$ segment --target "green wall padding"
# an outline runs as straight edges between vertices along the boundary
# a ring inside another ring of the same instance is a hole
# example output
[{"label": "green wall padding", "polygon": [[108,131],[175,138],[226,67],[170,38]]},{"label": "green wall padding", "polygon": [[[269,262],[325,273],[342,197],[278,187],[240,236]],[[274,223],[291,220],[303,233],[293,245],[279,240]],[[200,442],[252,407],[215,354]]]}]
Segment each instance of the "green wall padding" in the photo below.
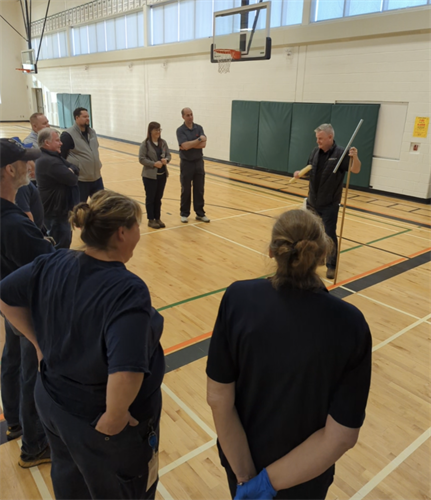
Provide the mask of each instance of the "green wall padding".
[{"label": "green wall padding", "polygon": [[59,124],[58,124],[60,128],[66,128],[65,126],[64,111],[64,107],[63,98],[64,94],[57,93],[57,106],[58,110]]},{"label": "green wall padding", "polygon": [[289,150],[290,136],[292,117],[292,103],[275,102],[261,102],[260,105],[257,158],[257,166],[263,168],[278,171],[287,172],[287,162],[289,155]]},{"label": "green wall padding", "polygon": [[251,166],[257,166],[257,148],[259,124],[259,115],[260,103],[253,101],[240,101],[234,100],[232,103],[231,126],[230,155],[230,161],[233,162]]},{"label": "green wall padding", "polygon": [[293,103],[292,122],[290,137],[290,143],[287,172],[292,173],[305,167],[310,154],[316,145],[316,139],[314,130],[320,125],[324,123],[330,123],[332,109],[333,105],[325,103]]},{"label": "green wall padding", "polygon": [[72,94],[59,93],[57,96],[57,101],[59,120],[59,126],[62,128],[68,128],[72,126],[75,122],[73,115],[74,110],[79,107],[83,107],[87,109],[90,115],[90,126],[92,126],[91,105],[91,95],[76,94]]},{"label": "green wall padding", "polygon": [[361,119],[365,120],[364,121],[352,145],[358,149],[358,155],[362,163],[360,174],[352,174],[350,180],[350,185],[368,188],[370,179],[374,145],[380,104],[373,104],[367,105],[357,104],[337,104],[332,106],[331,123],[335,131],[335,140],[338,145],[345,147]]}]

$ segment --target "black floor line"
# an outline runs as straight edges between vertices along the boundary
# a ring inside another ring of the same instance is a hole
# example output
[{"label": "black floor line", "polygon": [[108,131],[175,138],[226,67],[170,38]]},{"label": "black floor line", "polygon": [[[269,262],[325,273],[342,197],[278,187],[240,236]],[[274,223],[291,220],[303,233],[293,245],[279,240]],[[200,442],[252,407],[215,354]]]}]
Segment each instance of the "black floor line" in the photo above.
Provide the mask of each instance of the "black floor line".
[{"label": "black floor line", "polygon": [[[231,181],[256,187],[267,190],[285,194],[295,197],[303,199],[303,196],[295,193],[290,193],[286,191],[286,188],[275,188],[263,186],[252,182],[248,182],[243,180],[234,179],[224,176],[212,173],[206,173],[207,176],[231,180]],[[384,218],[401,222],[412,224],[423,227],[431,229],[431,223],[429,224],[392,216],[368,210],[355,207],[348,206],[349,209],[360,212],[370,214]],[[134,154],[117,150],[116,149],[108,148],[104,146],[100,148],[109,150],[128,155],[135,156]],[[351,189],[355,189],[353,185]],[[179,165],[173,164],[171,164],[177,166]],[[352,196],[358,196],[357,194]]]},{"label": "black floor line", "polygon": [[[341,299],[383,282],[431,261],[431,252],[427,252],[395,265],[354,281],[345,286],[353,291],[351,292],[342,288],[336,288],[330,291],[331,294]],[[170,354],[165,357],[166,363],[166,373],[187,365],[208,355],[210,339],[206,339],[197,343]]]}]

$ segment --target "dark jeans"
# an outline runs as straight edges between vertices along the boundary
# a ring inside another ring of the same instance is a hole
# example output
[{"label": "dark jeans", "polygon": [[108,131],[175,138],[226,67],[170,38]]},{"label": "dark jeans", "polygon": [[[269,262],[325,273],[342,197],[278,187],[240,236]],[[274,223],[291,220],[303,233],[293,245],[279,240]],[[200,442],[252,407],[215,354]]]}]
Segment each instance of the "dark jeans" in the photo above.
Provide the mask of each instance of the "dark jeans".
[{"label": "dark jeans", "polygon": [[104,189],[104,185],[101,177],[95,181],[87,182],[78,181],[79,192],[80,196],[80,202],[87,202],[88,197],[91,197],[95,193],[99,191]]},{"label": "dark jeans", "polygon": [[[45,389],[39,374],[36,385],[35,394],[38,409],[50,443],[52,460],[51,475],[56,500],[67,499],[154,499],[158,480],[146,491],[148,475],[148,463],[154,453],[148,442],[149,427],[148,421],[142,422],[136,427],[128,426],[117,435],[108,437],[95,430],[95,422],[91,423],[65,411],[52,399]],[[155,431],[158,436],[158,427]]]},{"label": "dark jeans", "polygon": [[1,385],[4,416],[8,426],[21,424],[23,430],[22,445],[22,457],[26,459],[33,458],[46,448],[47,442],[45,434],[35,406],[34,390],[38,369],[38,362],[35,347],[12,326],[6,319],[5,328],[6,335],[5,344],[1,361]]},{"label": "dark jeans", "polygon": [[149,221],[154,219],[159,220],[161,217],[161,202],[163,195],[167,179],[166,173],[159,175],[157,175],[157,179],[151,179],[144,177],[142,178],[145,189],[146,195],[146,205],[147,217]]},{"label": "dark jeans", "polygon": [[190,214],[192,185],[193,187],[193,207],[196,214],[201,217],[205,215],[204,206],[204,182],[205,178],[204,163],[203,159],[195,161],[188,161],[181,158],[180,165],[181,199],[180,210],[181,216],[188,217]]},{"label": "dark jeans", "polygon": [[307,203],[307,208],[312,210],[320,216],[324,225],[326,234],[330,237],[334,244],[333,252],[327,256],[326,264],[327,268],[334,269],[336,268],[337,255],[338,249],[338,244],[336,232],[337,220],[338,222],[339,203],[318,209],[316,209]]},{"label": "dark jeans", "polygon": [[60,217],[53,217],[45,216],[44,221],[48,231],[48,235],[54,238],[56,243],[55,248],[62,248],[69,249],[71,244],[72,238],[72,232],[70,224],[68,220],[68,216]]}]

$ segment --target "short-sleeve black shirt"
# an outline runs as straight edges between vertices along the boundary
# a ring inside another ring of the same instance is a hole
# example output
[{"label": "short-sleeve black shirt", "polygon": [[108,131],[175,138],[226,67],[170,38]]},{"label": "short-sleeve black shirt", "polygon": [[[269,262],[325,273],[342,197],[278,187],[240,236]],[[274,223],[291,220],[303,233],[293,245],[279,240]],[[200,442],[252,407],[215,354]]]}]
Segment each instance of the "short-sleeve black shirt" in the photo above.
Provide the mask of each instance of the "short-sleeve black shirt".
[{"label": "short-sleeve black shirt", "polygon": [[91,421],[106,410],[106,391],[108,375],[118,372],[133,372],[144,373],[144,381],[136,398],[130,407],[131,414],[140,421],[159,415],[161,402],[160,387],[164,373],[164,355],[159,341],[163,326],[163,318],[152,308],[148,288],[140,278],[127,270],[122,262],[106,262],[94,259],[82,252],[60,250],[49,256],[40,256],[2,281],[1,298],[9,305],[30,308],[38,343],[44,356],[41,372],[41,377],[45,388],[52,398],[66,411],[85,418]]},{"label": "short-sleeve black shirt", "polygon": [[[275,290],[269,280],[251,280],[233,283],[227,290],[222,300],[211,340],[207,368],[208,377],[220,383],[235,383],[236,391],[235,405],[247,436],[252,456],[258,471],[285,455],[325,425],[329,413],[339,424],[358,429],[363,423],[370,382],[371,364],[371,338],[368,326],[361,312],[355,307],[329,294],[327,290],[307,291],[286,287],[279,291]],[[326,472],[331,477],[332,468]]]},{"label": "short-sleeve black shirt", "polygon": [[[206,135],[204,133],[203,127],[197,124],[193,123],[192,129],[189,129],[184,123],[176,130],[177,138],[179,146],[185,142],[187,142],[195,140],[202,135]],[[203,153],[202,149],[197,149],[193,148],[188,150],[180,150],[179,154],[181,159],[189,161],[195,161],[200,159],[203,157]]]}]

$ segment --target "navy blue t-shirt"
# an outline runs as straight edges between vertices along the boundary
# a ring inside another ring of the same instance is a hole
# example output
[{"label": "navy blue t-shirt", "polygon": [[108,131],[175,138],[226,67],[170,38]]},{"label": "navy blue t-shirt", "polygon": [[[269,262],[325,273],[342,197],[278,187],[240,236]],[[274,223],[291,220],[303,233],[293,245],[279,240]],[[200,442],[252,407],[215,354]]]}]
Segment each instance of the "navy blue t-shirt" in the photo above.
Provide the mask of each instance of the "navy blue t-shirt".
[{"label": "navy blue t-shirt", "polygon": [[[205,135],[204,131],[202,126],[195,123],[192,124],[192,128],[190,130],[184,123],[177,129],[176,133],[179,146],[184,143],[198,139],[201,135]],[[203,155],[202,149],[198,148],[193,148],[188,150],[184,150],[180,149],[179,154],[180,158],[189,161],[196,161],[202,159]]]},{"label": "navy blue t-shirt", "polygon": [[[247,436],[253,460],[258,471],[285,455],[325,425],[328,413],[341,425],[358,429],[363,423],[370,383],[371,365],[371,338],[368,326],[362,314],[356,307],[329,294],[326,289],[308,291],[287,287],[276,291],[269,280],[251,280],[233,283],[227,290],[221,302],[209,349],[207,375],[218,383],[235,383],[235,405]],[[330,484],[333,471],[333,466],[313,482]],[[303,498],[299,492],[291,498]]]},{"label": "navy blue t-shirt", "polygon": [[21,208],[26,213],[30,212],[33,216],[34,222],[39,229],[42,229],[44,224],[44,212],[42,203],[39,192],[36,186],[31,182],[29,184],[22,187],[18,189],[15,200],[15,204]]},{"label": "navy blue t-shirt", "polygon": [[9,305],[30,308],[38,342],[44,357],[41,367],[42,381],[48,393],[67,412],[93,420],[106,410],[106,390],[108,375],[118,372],[144,372],[144,381],[138,395],[130,408],[131,414],[140,421],[160,413],[161,400],[160,387],[164,373],[164,354],[159,342],[163,326],[163,318],[152,308],[148,288],[141,279],[126,269],[122,262],[106,262],[95,259],[82,252],[60,250],[51,256],[41,256],[30,264],[23,267],[2,281],[1,299]]}]

